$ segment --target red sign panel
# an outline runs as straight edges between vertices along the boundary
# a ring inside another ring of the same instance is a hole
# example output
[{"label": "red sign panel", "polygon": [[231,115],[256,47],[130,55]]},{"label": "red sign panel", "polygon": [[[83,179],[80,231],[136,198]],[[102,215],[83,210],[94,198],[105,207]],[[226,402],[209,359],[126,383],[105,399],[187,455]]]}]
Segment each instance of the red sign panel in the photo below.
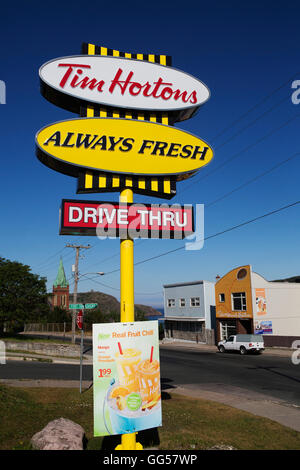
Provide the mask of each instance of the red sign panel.
[{"label": "red sign panel", "polygon": [[63,200],[61,209],[60,220],[60,235],[94,235],[99,237],[122,238],[151,238],[182,239],[194,232],[193,209],[192,205],[183,205],[175,204],[171,205],[165,204],[155,204],[103,202],[71,200]]},{"label": "red sign panel", "polygon": [[79,329],[82,329],[83,327],[83,313],[81,309],[78,313],[77,318],[77,325]]}]

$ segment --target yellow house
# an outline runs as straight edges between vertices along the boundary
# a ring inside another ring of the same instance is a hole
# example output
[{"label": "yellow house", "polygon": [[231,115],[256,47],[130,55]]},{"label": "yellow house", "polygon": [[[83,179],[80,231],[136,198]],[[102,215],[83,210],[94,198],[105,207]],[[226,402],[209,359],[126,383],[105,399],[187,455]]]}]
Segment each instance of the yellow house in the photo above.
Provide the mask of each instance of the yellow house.
[{"label": "yellow house", "polygon": [[300,340],[300,283],[281,281],[268,281],[257,273],[253,272],[250,264],[233,269],[216,282],[215,287],[216,315],[216,337],[218,341],[228,338],[232,334],[243,334],[247,333],[263,335],[265,346],[281,346],[290,347],[294,341]]},{"label": "yellow house", "polygon": [[225,339],[231,334],[253,333],[253,312],[252,303],[251,280],[251,265],[236,268],[230,271],[215,284],[216,306],[216,335],[218,341]]}]

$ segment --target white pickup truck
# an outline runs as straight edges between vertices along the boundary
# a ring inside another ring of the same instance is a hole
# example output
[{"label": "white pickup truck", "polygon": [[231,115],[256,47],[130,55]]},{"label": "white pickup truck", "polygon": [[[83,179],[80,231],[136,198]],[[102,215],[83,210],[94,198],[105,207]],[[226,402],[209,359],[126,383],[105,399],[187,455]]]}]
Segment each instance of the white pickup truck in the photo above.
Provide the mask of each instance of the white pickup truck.
[{"label": "white pickup truck", "polygon": [[232,335],[226,340],[218,342],[218,348],[220,352],[231,351],[239,351],[243,356],[249,352],[254,352],[261,353],[264,349],[264,343],[263,338],[258,335],[248,334],[239,334],[235,335]]}]

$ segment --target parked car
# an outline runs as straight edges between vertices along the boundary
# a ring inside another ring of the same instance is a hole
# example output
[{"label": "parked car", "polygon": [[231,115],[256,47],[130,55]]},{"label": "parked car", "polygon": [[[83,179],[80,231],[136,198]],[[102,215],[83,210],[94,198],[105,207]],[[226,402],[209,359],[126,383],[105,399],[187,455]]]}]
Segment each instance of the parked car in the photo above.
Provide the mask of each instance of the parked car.
[{"label": "parked car", "polygon": [[231,351],[239,351],[243,356],[249,352],[253,352],[260,353],[264,350],[264,342],[262,337],[258,335],[250,334],[239,334],[235,335],[232,335],[226,340],[218,342],[218,348],[220,352]]}]

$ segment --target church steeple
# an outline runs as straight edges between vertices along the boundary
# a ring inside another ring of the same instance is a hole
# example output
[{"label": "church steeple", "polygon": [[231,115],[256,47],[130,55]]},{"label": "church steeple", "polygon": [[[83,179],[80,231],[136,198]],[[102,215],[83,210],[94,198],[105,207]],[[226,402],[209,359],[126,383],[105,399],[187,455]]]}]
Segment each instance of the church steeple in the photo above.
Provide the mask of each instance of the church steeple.
[{"label": "church steeple", "polygon": [[52,307],[60,307],[69,310],[69,284],[66,278],[65,272],[64,270],[62,258],[60,258],[59,266],[57,276],[53,286]]},{"label": "church steeple", "polygon": [[63,287],[65,288],[69,286],[69,284],[66,278],[65,272],[64,270],[62,258],[60,258],[60,261],[57,276],[55,281],[53,285],[55,287]]}]

